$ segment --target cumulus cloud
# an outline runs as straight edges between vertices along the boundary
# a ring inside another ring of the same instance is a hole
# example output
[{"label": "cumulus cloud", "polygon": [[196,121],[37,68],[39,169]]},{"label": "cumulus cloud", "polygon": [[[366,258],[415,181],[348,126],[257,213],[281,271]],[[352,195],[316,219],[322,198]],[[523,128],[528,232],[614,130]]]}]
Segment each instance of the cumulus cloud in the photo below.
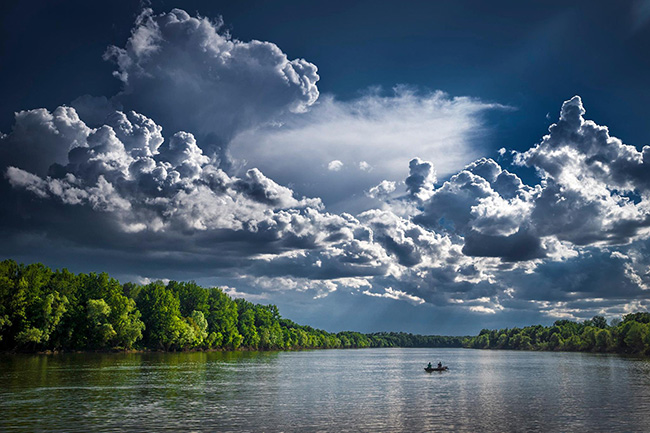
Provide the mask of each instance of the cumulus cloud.
[{"label": "cumulus cloud", "polygon": [[534,190],[524,185],[517,176],[504,170],[494,160],[483,158],[470,164],[436,189],[427,192],[428,198],[421,203],[422,212],[414,216],[414,220],[424,226],[465,235],[473,231],[486,235],[508,236],[518,231],[525,222],[530,211],[530,204]]},{"label": "cumulus cloud", "polygon": [[205,155],[212,157],[215,153],[223,157],[223,150],[233,135],[245,129],[271,120],[283,112],[303,112],[320,96],[316,84],[319,79],[316,66],[302,59],[291,60],[273,43],[255,40],[243,42],[233,38],[224,30],[222,21],[198,16],[193,17],[183,10],[175,9],[168,13],[156,14],[147,8],[138,18],[130,37],[124,47],[112,46],[106,51],[105,58],[114,61],[117,68],[114,74],[123,84],[123,91],[113,98],[115,102],[152,117],[165,128],[174,131],[187,131],[200,139]]},{"label": "cumulus cloud", "polygon": [[344,164],[339,160],[331,160],[333,161],[329,162],[327,166],[328,170],[333,171],[340,171],[342,168]]},{"label": "cumulus cloud", "polygon": [[39,175],[46,175],[52,163],[66,163],[69,150],[85,143],[91,131],[81,120],[74,109],[67,107],[59,107],[53,112],[43,109],[21,111],[16,114],[12,133],[1,137],[0,155],[3,166],[15,165]]},{"label": "cumulus cloud", "polygon": [[269,295],[265,293],[259,294],[243,292],[238,290],[234,287],[226,286],[223,285],[219,287],[223,292],[227,294],[231,297],[236,299],[240,298],[244,298],[250,302],[265,302],[269,300]]},{"label": "cumulus cloud", "polygon": [[544,186],[536,198],[531,217],[540,235],[552,235],[579,245],[587,245],[599,243],[626,244],[639,235],[644,237],[650,222],[647,198],[649,189],[650,146],[644,146],[640,152],[634,146],[623,144],[620,139],[610,136],[608,129],[584,118],[585,111],[580,97],[576,96],[563,104],[558,122],[549,128],[549,132],[538,145],[516,156],[516,163],[536,168],[542,177]]},{"label": "cumulus cloud", "polygon": [[433,185],[436,181],[436,175],[433,165],[427,161],[423,161],[418,158],[414,158],[409,163],[409,175],[405,181],[407,191],[411,197],[415,198],[422,201],[429,199],[432,196],[434,187]]},{"label": "cumulus cloud", "polygon": [[476,306],[470,306],[469,309],[470,311],[475,312],[486,314],[494,314],[498,311],[496,310],[501,310],[504,308],[495,308],[478,305]]},{"label": "cumulus cloud", "polygon": [[506,236],[492,235],[486,235],[473,231],[467,234],[464,241],[463,253],[470,256],[499,257],[505,260],[517,261],[522,260],[529,260],[544,257],[546,255],[539,238],[524,230],[520,230],[517,232]]},{"label": "cumulus cloud", "polygon": [[383,199],[387,198],[390,194],[396,190],[396,182],[384,180],[377,185],[369,189],[366,194],[370,197],[373,198]]},{"label": "cumulus cloud", "polygon": [[647,196],[648,190],[645,153],[650,154],[650,147],[646,146],[640,151],[610,135],[608,129],[584,118],[585,112],[580,97],[575,97],[563,103],[558,122],[550,126],[549,133],[540,143],[529,150],[515,155],[515,163],[535,168],[541,176],[541,183],[532,187],[525,185],[515,174],[503,169],[494,160],[483,158],[470,164],[439,187],[428,191],[426,200],[421,200],[420,211],[413,216],[415,222],[431,229],[462,235],[464,241],[463,253],[473,256],[499,257],[505,260],[528,260],[542,258],[557,251],[549,249],[565,242],[574,247],[624,244],[647,237],[650,218]]},{"label": "cumulus cloud", "polygon": [[[52,147],[52,153],[67,152],[67,162],[60,157],[52,158],[49,170],[33,170],[48,173],[45,177],[13,165],[6,168],[5,175],[11,186],[29,191],[42,199],[49,198],[67,205],[86,205],[97,211],[110,212],[125,231],[167,232],[174,229],[183,230],[280,230],[291,231],[294,226],[301,234],[306,230],[301,224],[301,218],[309,218],[309,209],[319,210],[322,206],[319,199],[296,198],[291,190],[274,182],[256,169],[249,169],[242,178],[230,176],[211,162],[198,145],[193,135],[186,132],[177,132],[166,142],[161,135],[161,128],[150,119],[133,111],[127,115],[117,111],[107,120],[111,123],[95,128],[90,128],[77,118],[74,108],[60,107],[54,113],[65,113],[77,122],[66,124],[66,133],[76,137],[74,142],[60,141],[61,131],[56,125],[41,130],[37,150],[43,142]],[[38,116],[42,125],[57,117],[46,110],[34,110],[16,115],[16,126],[11,134],[4,138],[2,144],[18,142],[25,143],[34,132],[25,126],[24,122],[33,123]]]}]

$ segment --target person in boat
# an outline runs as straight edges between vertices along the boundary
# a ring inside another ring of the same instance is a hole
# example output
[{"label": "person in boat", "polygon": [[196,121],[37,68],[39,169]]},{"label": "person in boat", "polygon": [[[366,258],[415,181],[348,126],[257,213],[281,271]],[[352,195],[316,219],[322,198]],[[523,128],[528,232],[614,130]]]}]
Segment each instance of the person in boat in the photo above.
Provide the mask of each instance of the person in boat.
[{"label": "person in boat", "polygon": [[442,362],[439,362],[438,365],[438,369],[441,369],[442,367]]},{"label": "person in boat", "polygon": [[430,363],[429,361],[427,368],[427,369],[431,369],[432,367],[431,361]]}]

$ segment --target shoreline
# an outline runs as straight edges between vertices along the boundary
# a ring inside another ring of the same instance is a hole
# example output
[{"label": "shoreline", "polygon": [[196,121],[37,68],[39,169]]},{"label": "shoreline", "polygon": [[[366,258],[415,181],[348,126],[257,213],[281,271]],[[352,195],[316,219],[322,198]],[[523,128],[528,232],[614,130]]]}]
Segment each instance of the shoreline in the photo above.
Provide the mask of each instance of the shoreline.
[{"label": "shoreline", "polygon": [[580,351],[560,350],[510,349],[478,348],[459,346],[455,347],[443,346],[432,347],[412,346],[392,346],[390,347],[345,347],[325,348],[321,347],[307,348],[277,349],[260,348],[256,349],[250,348],[225,349],[221,348],[177,350],[131,349],[109,349],[87,350],[56,350],[32,351],[4,350],[0,351],[0,355],[39,355],[52,356],[74,354],[155,354],[178,353],[209,353],[218,352],[222,353],[265,352],[292,352],[326,350],[352,350],[375,349],[462,349],[483,351],[506,352],[524,352],[528,353],[532,352],[547,353],[583,353],[597,355],[615,355],[635,358],[650,359],[650,355],[636,353],[618,352]]}]

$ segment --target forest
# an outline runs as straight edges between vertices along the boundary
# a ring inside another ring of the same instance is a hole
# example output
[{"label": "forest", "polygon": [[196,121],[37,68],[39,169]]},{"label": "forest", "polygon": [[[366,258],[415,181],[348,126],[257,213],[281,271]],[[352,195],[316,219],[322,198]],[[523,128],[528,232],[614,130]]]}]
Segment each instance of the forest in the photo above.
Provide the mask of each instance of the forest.
[{"label": "forest", "polygon": [[596,316],[591,319],[580,322],[565,320],[558,320],[551,326],[536,325],[527,327],[496,330],[482,329],[477,337],[466,338],[464,347],[485,349],[538,350],[561,351],[605,352],[650,355],[650,313],[646,312],[629,313],[621,319],[612,319],[609,324],[604,316]]},{"label": "forest", "polygon": [[122,284],[105,273],[74,274],[65,269],[54,271],[40,263],[24,265],[11,260],[0,261],[0,350],[25,352],[129,349],[174,351],[187,350],[281,350],[323,348],[408,347],[461,347],[465,339],[456,337],[415,335],[406,333],[381,333],[365,334],[350,331],[334,333],[299,325],[282,317],[275,305],[257,305],[242,299],[234,299],[218,288],[204,288],[192,282],[154,282],[144,285],[129,283]]}]

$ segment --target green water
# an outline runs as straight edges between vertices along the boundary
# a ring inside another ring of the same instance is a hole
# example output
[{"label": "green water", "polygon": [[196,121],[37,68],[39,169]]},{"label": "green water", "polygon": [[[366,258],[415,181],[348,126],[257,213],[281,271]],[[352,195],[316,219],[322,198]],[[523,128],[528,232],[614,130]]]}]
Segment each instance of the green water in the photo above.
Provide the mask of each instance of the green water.
[{"label": "green water", "polygon": [[[604,431],[648,431],[650,427],[650,362],[611,355],[467,350],[461,349],[362,349],[291,352],[187,353],[153,354],[73,354],[46,356],[0,355],[0,431],[369,431]],[[445,373],[427,373],[422,369],[429,361],[436,363],[440,360],[451,368]]]}]

